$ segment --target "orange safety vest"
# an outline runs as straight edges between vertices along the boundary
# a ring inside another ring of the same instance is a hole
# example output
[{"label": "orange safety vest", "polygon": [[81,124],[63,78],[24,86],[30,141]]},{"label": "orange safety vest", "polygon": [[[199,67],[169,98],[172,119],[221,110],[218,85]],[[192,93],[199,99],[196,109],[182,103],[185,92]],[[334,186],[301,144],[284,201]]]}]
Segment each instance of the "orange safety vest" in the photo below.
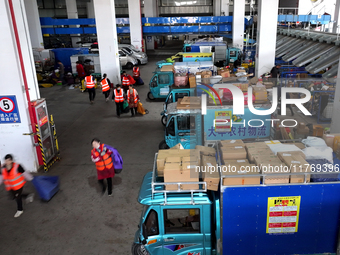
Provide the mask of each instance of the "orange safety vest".
[{"label": "orange safety vest", "polygon": [[123,90],[121,89],[120,89],[119,93],[117,89],[114,90],[115,102],[118,103],[123,102],[124,100],[123,94]]},{"label": "orange safety vest", "polygon": [[[134,103],[137,103],[138,99],[137,101],[137,95],[135,94],[137,94],[135,89],[133,89],[133,93]],[[129,103],[130,101],[130,90],[128,90],[127,93],[127,99]]]},{"label": "orange safety vest", "polygon": [[123,76],[122,82],[122,86],[129,86],[131,84],[129,78],[125,76]]},{"label": "orange safety vest", "polygon": [[18,190],[23,187],[26,182],[24,177],[22,173],[20,173],[17,171],[19,166],[19,164],[15,163],[13,163],[12,169],[8,172],[6,168],[3,168],[2,170],[2,174],[4,181],[4,183],[6,190]]},{"label": "orange safety vest", "polygon": [[106,78],[101,81],[102,89],[103,92],[110,90],[110,86],[107,81],[107,78]]},{"label": "orange safety vest", "polygon": [[85,78],[86,84],[86,88],[94,88],[95,86],[94,79],[93,81],[93,76],[86,76]]},{"label": "orange safety vest", "polygon": [[[106,169],[111,169],[113,166],[113,162],[111,156],[106,153],[104,154],[106,155],[102,156],[102,159],[96,162],[96,167],[98,171],[102,171]],[[99,157],[100,155],[100,153],[95,149],[93,149],[93,150],[95,157]],[[100,151],[103,151],[104,145],[105,144],[101,144],[100,147]]]},{"label": "orange safety vest", "polygon": [[139,77],[140,76],[139,67],[133,67],[133,76],[135,77]]}]

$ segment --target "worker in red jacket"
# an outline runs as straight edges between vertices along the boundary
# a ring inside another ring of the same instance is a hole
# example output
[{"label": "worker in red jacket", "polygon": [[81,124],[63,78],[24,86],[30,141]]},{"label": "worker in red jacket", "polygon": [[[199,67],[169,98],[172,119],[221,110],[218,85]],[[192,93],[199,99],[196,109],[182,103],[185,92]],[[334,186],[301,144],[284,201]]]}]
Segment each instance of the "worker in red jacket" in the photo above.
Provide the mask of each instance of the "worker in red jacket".
[{"label": "worker in red jacket", "polygon": [[85,77],[86,75],[83,65],[79,62],[81,61],[77,61],[76,64],[76,68],[78,75],[78,76],[81,82]]},{"label": "worker in red jacket", "polygon": [[0,185],[3,181],[6,189],[6,190],[10,192],[11,197],[16,200],[17,204],[17,211],[14,216],[16,218],[20,216],[23,213],[22,198],[26,196],[26,202],[33,202],[33,194],[23,194],[23,188],[27,180],[29,181],[33,180],[32,175],[28,172],[26,172],[20,164],[13,162],[13,157],[10,153],[5,156],[5,162],[4,166],[1,170],[0,179]]},{"label": "worker in red jacket", "polygon": [[129,75],[124,71],[123,70],[121,77],[122,85],[122,89],[123,87],[125,94],[129,88],[129,86],[135,84],[135,80]]}]

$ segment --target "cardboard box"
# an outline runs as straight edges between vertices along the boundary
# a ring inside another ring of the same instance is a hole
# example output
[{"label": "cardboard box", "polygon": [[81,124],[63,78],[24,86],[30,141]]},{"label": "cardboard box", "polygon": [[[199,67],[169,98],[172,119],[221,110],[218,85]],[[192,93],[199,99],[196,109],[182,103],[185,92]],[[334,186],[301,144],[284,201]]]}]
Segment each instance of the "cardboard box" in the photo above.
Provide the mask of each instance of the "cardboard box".
[{"label": "cardboard box", "polygon": [[297,134],[303,135],[307,135],[311,132],[310,131],[308,127],[303,127],[305,128],[298,128],[296,131]]},{"label": "cardboard box", "polygon": [[176,163],[181,164],[181,157],[177,156],[173,157],[175,156],[169,156],[171,157],[166,157],[165,162],[165,164],[169,164]]},{"label": "cardboard box", "polygon": [[247,151],[251,149],[269,149],[269,147],[266,143],[262,142],[255,142],[253,143],[245,143],[245,146]]},{"label": "cardboard box", "polygon": [[230,71],[228,70],[224,70],[226,71],[222,71],[220,74],[223,78],[227,78],[230,77]]},{"label": "cardboard box", "polygon": [[244,144],[242,140],[223,140],[225,141],[220,141],[222,147],[231,147],[240,146],[244,146]]},{"label": "cardboard box", "polygon": [[161,67],[161,72],[173,72],[173,65],[165,65]]},{"label": "cardboard box", "polygon": [[204,156],[203,154],[202,159],[202,165],[203,167],[202,172],[203,170],[202,175],[203,181],[207,182],[207,189],[217,191],[218,189],[220,179],[220,175],[218,171],[217,166],[216,158],[214,157],[208,156]]},{"label": "cardboard box", "polygon": [[202,155],[215,157],[216,153],[215,149],[211,147],[197,145],[195,148],[195,149],[199,151]]},{"label": "cardboard box", "polygon": [[298,147],[298,148],[302,150],[306,148],[306,146],[302,143],[293,143],[294,145]]},{"label": "cardboard box", "polygon": [[340,136],[336,136],[334,139],[333,148],[334,152],[336,152],[336,154],[339,148],[340,150]]},{"label": "cardboard box", "polygon": [[223,154],[223,158],[224,160],[233,159],[246,159],[247,157],[247,153],[244,146],[234,146],[232,147],[222,147],[221,149]]},{"label": "cardboard box", "polygon": [[267,145],[267,148],[252,149],[248,149],[248,159],[250,163],[255,163],[255,157],[258,156],[264,155],[269,156],[275,156],[275,154],[271,151],[269,147]]},{"label": "cardboard box", "polygon": [[272,154],[268,155],[260,154],[254,156],[254,161],[257,166],[269,164],[280,164],[282,163],[280,159],[276,156]]},{"label": "cardboard box", "polygon": [[340,136],[340,134],[338,133],[334,133],[332,134],[323,134],[323,137],[322,137],[325,141],[328,147],[329,147],[333,148],[334,151],[334,139],[334,138],[338,136]]},{"label": "cardboard box", "polygon": [[[165,183],[170,182],[199,182],[198,173],[193,170],[196,166],[186,163],[182,165],[173,163],[174,164],[166,164],[164,171],[164,181]],[[181,184],[180,186],[181,190],[183,190],[198,189],[200,185],[196,184]],[[166,186],[166,190],[176,190],[178,189],[178,185],[164,185]]]},{"label": "cardboard box", "polygon": [[189,74],[189,82],[190,88],[192,88],[196,87],[196,76],[193,74]]},{"label": "cardboard box", "polygon": [[184,96],[180,102],[180,104],[198,105],[201,105],[201,99],[200,97],[196,97],[192,96],[192,97],[185,96],[185,98]]},{"label": "cardboard box", "polygon": [[[262,168],[262,173],[264,174],[268,174],[269,176],[262,177],[264,178],[264,184],[282,184],[289,183],[290,177],[289,179],[289,175],[280,175],[279,172],[277,173],[269,171],[265,172],[264,172]],[[269,166],[276,167],[278,168],[276,169],[281,169],[285,166],[282,164],[267,164],[266,167],[271,167]]]},{"label": "cardboard box", "polygon": [[[301,152],[295,152],[289,153],[279,152],[278,155],[281,160],[289,167],[292,173],[296,173],[303,172],[301,173],[310,172],[311,170],[310,166],[307,161],[305,161],[305,154]],[[304,181],[304,175],[291,175],[290,178],[290,183],[303,183]],[[310,182],[310,175],[307,175],[306,180],[306,182]]]},{"label": "cardboard box", "polygon": [[200,105],[194,104],[182,104],[182,99],[178,99],[176,108],[179,109],[200,109],[201,107]]},{"label": "cardboard box", "polygon": [[243,92],[247,92],[248,90],[249,84],[245,83],[240,83],[236,84],[232,84],[242,90]]},{"label": "cardboard box", "polygon": [[244,185],[259,185],[260,183],[260,176],[248,177],[246,176],[249,175],[259,175],[259,173],[258,172],[246,171],[241,171],[246,169],[245,168],[245,167],[249,167],[250,169],[254,169],[255,165],[251,164],[237,164],[235,165],[236,169],[236,172],[229,171],[223,173],[224,176],[233,175],[240,175],[240,177],[229,177],[223,178],[223,185],[226,186],[232,186],[237,185],[235,186]]},{"label": "cardboard box", "polygon": [[313,125],[313,136],[322,137],[323,137],[324,129],[322,125]]}]

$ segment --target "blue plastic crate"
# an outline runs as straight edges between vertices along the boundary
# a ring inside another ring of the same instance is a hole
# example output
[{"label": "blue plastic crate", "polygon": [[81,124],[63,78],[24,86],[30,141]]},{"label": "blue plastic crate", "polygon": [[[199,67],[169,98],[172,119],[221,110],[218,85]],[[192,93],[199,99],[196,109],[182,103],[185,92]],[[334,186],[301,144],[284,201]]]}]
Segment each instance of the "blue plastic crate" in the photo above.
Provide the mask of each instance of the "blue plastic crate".
[{"label": "blue plastic crate", "polygon": [[49,201],[59,190],[59,177],[57,176],[36,176],[32,181],[32,182],[36,189],[40,197],[43,201]]}]

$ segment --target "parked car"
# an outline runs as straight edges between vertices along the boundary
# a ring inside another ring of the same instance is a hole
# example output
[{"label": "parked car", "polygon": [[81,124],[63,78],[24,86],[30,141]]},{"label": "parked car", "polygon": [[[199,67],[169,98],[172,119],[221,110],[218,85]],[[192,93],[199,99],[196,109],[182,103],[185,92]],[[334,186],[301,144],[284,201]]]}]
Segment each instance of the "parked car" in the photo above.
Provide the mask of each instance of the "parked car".
[{"label": "parked car", "polygon": [[134,66],[138,64],[138,61],[133,57],[125,53],[124,51],[120,50],[117,52],[119,53],[119,57],[121,66],[126,68],[128,69],[132,69],[133,67]]},{"label": "parked car", "polygon": [[139,64],[147,64],[148,60],[147,54],[137,49],[132,45],[128,44],[119,44],[118,46],[119,48],[123,48],[127,50],[133,54],[136,59],[137,59]]},{"label": "parked car", "polygon": [[[122,49],[119,49],[118,54],[119,52],[120,66],[128,69],[132,69],[133,67],[134,66],[138,64],[138,62],[136,58],[131,54],[129,54],[126,50]],[[99,48],[97,43],[91,45],[91,53],[99,54]]]}]

